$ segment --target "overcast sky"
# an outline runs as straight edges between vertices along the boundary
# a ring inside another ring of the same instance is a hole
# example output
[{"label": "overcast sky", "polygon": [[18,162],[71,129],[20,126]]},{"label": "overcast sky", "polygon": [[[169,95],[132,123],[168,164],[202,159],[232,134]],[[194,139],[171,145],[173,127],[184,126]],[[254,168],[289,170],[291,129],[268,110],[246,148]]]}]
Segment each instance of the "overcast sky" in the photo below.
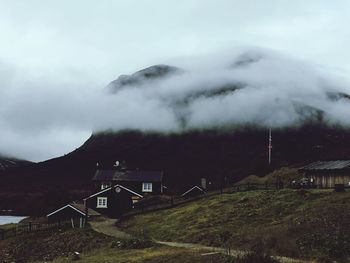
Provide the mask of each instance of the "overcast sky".
[{"label": "overcast sky", "polygon": [[292,57],[329,68],[346,75],[350,70],[349,56],[350,36],[350,2],[346,0],[329,1],[315,0],[274,0],[256,1],[248,0],[180,0],[176,1],[154,0],[96,1],[64,0],[56,1],[34,0],[28,1],[22,0],[0,1],[0,153],[7,154],[36,161],[43,160],[67,153],[82,144],[91,134],[92,128],[85,119],[91,114],[84,105],[94,103],[92,94],[103,89],[108,83],[122,74],[128,74],[153,64],[170,63],[179,63],[183,57],[203,56],[236,47],[255,46],[277,51]]}]

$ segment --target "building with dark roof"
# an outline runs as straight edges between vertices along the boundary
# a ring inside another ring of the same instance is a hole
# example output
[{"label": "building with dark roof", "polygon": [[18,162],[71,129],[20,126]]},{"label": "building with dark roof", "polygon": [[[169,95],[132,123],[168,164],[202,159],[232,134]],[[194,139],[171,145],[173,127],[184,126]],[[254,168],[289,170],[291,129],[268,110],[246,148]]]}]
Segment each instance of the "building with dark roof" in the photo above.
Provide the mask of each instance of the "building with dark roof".
[{"label": "building with dark roof", "polygon": [[85,203],[87,207],[91,208],[95,211],[112,218],[119,218],[125,213],[132,209],[134,201],[136,201],[144,197],[140,194],[122,185],[117,184],[113,186],[106,188],[95,193],[91,195],[84,199],[84,203]]},{"label": "building with dark roof", "polygon": [[114,186],[118,184],[123,186],[141,195],[147,194],[154,195],[159,195],[163,193],[163,171],[148,171],[132,170],[134,171],[113,169],[108,170],[103,170],[99,169],[101,170],[97,170],[92,180],[94,181],[97,190],[102,190]]},{"label": "building with dark roof", "polygon": [[204,188],[197,186],[195,186],[191,188],[182,194],[181,197],[185,198],[189,198],[205,194],[206,192]]},{"label": "building with dark roof", "polygon": [[94,218],[100,216],[101,214],[94,210],[90,208],[85,208],[87,207],[83,204],[77,203],[70,203],[54,211],[47,215],[47,218],[49,222],[57,222],[72,221],[72,224],[80,225],[80,227],[84,224],[86,216],[86,211],[87,213],[89,218]]},{"label": "building with dark roof", "polygon": [[344,185],[345,187],[350,186],[350,160],[336,160],[334,161],[318,161],[305,166],[299,169],[299,172],[303,174],[306,177],[310,178],[314,185],[315,185],[319,188],[334,188],[335,185]]}]

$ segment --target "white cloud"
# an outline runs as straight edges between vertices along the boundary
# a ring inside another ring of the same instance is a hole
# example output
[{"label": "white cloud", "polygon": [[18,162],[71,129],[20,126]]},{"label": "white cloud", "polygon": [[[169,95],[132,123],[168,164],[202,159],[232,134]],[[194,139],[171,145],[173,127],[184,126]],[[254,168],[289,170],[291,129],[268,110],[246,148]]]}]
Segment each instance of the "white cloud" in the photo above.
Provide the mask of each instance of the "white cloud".
[{"label": "white cloud", "polygon": [[[0,151],[33,160],[40,160],[63,154],[79,146],[89,135],[91,131],[109,128],[119,129],[124,127],[165,130],[177,129],[176,114],[189,114],[188,126],[206,126],[212,123],[239,122],[249,120],[275,126],[297,122],[299,118],[294,104],[306,104],[327,111],[330,119],[347,124],[348,107],[346,101],[330,102],[325,98],[325,90],[332,89],[349,93],[347,79],[339,76],[350,72],[348,47],[350,43],[349,18],[350,4],[345,0],[334,2],[322,0],[298,1],[186,0],[173,2],[157,0],[153,1],[104,1],[100,3],[92,1],[6,1],[0,0]],[[167,80],[143,91],[127,90],[112,96],[105,96],[100,89],[121,74],[130,73],[153,64],[168,63],[187,68],[190,73]],[[264,50],[267,59],[248,69],[230,71],[225,68],[242,49],[232,49],[232,46],[243,46],[247,45],[264,46],[301,59],[314,61],[313,65]],[[202,91],[229,81],[237,81],[248,83],[247,88],[226,97],[200,98],[184,109],[176,109],[168,105],[173,97],[181,98],[190,91]],[[217,50],[226,50],[210,56]]]}]

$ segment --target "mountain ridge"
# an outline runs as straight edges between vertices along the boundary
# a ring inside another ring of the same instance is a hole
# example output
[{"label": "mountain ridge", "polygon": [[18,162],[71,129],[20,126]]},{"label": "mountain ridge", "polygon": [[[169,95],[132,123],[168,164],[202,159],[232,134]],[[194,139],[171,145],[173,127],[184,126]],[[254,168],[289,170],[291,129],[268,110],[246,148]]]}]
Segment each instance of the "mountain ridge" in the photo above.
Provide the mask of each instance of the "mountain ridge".
[{"label": "mountain ridge", "polygon": [[31,164],[29,163],[33,163],[32,162],[25,160],[23,160],[11,157],[7,157],[3,155],[0,155],[0,172],[4,171],[9,168],[13,168],[21,166]]},{"label": "mountain ridge", "polygon": [[[226,119],[221,123],[208,125],[191,126],[192,104],[215,98],[221,104],[223,99],[230,95],[239,93],[247,88],[246,83],[222,81],[219,85],[209,85],[203,88],[196,88],[174,96],[160,96],[160,102],[173,112],[180,129],[162,131],[158,130],[131,129],[107,130],[96,132],[80,147],[66,155],[42,162],[16,167],[9,167],[0,174],[0,190],[4,192],[19,193],[35,193],[37,200],[50,191],[77,192],[85,194],[94,190],[91,179],[97,168],[96,163],[100,164],[99,168],[110,168],[117,160],[124,161],[130,169],[151,170],[162,170],[165,174],[165,183],[171,193],[180,193],[192,186],[200,183],[201,178],[206,178],[216,189],[225,184],[232,184],[252,174],[261,176],[283,166],[299,167],[313,161],[339,159],[350,159],[350,129],[327,121],[324,110],[312,104],[305,104],[301,101],[292,101],[289,106],[296,112],[299,119],[292,125],[281,127],[268,126],[257,118],[254,122],[236,123]],[[142,88],[145,83],[149,85],[146,90],[153,89],[152,85],[173,77],[178,73],[185,74],[189,72],[170,66],[156,65],[137,72],[127,77],[118,78],[114,83],[116,88],[110,92],[109,96],[118,96],[126,87],[135,90]],[[329,102],[349,101],[350,96],[340,91],[324,93]],[[248,68],[261,62],[263,57],[253,59],[245,58],[235,65],[235,68]],[[272,127],[272,165],[268,164],[268,129]],[[229,112],[225,111],[221,117],[228,117]],[[278,105],[284,102],[277,100]],[[2,205],[0,196],[0,210]]]}]

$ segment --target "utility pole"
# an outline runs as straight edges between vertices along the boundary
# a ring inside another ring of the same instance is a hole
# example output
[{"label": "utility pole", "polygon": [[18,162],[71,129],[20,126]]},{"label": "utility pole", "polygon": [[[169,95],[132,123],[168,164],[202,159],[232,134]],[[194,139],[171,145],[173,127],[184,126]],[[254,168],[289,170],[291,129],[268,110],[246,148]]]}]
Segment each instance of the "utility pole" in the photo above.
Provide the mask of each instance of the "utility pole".
[{"label": "utility pole", "polygon": [[269,130],[269,136],[268,151],[268,162],[270,166],[271,164],[271,160],[272,144],[272,140],[271,131],[271,127]]}]

